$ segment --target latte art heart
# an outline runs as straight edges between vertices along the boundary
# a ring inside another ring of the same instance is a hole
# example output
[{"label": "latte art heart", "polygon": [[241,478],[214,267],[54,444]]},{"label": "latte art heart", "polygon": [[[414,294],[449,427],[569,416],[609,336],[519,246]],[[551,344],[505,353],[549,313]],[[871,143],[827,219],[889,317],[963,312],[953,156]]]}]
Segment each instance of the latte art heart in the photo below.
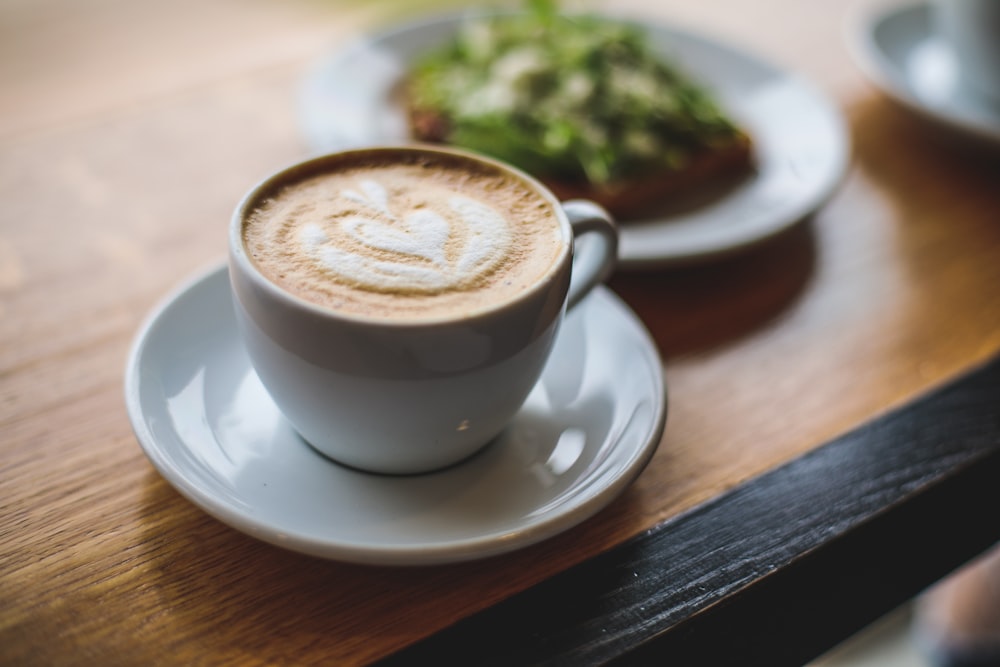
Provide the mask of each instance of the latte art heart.
[{"label": "latte art heart", "polygon": [[510,227],[502,215],[490,206],[461,195],[453,194],[447,198],[446,206],[427,207],[405,212],[394,213],[388,190],[375,181],[364,180],[359,191],[353,189],[345,190],[341,196],[360,205],[362,214],[354,214],[323,224],[312,222],[301,227],[299,239],[304,254],[330,273],[351,284],[374,291],[433,293],[474,285],[479,277],[494,270],[510,252],[511,240]]},{"label": "latte art heart", "polygon": [[445,247],[450,231],[450,224],[440,216],[430,211],[416,211],[406,216],[399,227],[376,220],[358,217],[347,218],[340,224],[348,235],[363,245],[378,250],[423,258],[442,267],[446,264]]},{"label": "latte art heart", "polygon": [[552,267],[570,254],[569,241],[553,203],[532,184],[500,167],[457,155],[404,148],[352,152],[328,156],[302,172],[290,174],[286,182],[270,183],[245,217],[242,230],[245,250],[262,275],[278,288],[336,313],[374,319],[422,322],[468,316],[518,299],[548,275]]}]

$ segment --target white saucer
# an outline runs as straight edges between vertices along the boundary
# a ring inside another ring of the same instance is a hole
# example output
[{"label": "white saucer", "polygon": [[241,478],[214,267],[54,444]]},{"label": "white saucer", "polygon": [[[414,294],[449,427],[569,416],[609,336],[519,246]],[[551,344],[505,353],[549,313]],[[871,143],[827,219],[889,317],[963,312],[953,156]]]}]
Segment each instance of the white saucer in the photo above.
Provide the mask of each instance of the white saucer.
[{"label": "white saucer", "polygon": [[873,83],[898,102],[923,117],[946,127],[976,138],[1000,144],[1000,103],[992,102],[976,94],[963,85],[957,61],[951,49],[932,32],[931,7],[924,3],[913,4],[883,3],[861,14],[852,22],[850,43],[855,60]]},{"label": "white saucer", "polygon": [[463,463],[438,473],[406,477],[378,476],[345,468],[318,454],[291,430],[256,377],[235,331],[226,269],[222,266],[191,281],[158,307],[137,335],[125,374],[126,405],[140,445],[163,477],[197,506],[238,530],[285,548],[327,558],[371,564],[413,565],[461,561],[503,553],[543,540],[579,523],[607,505],[637,477],[656,449],[663,431],[666,407],[661,362],[649,335],[634,314],[609,290],[600,287],[568,316],[542,379],[508,429],[484,450]]},{"label": "white saucer", "polygon": [[[642,21],[632,21],[648,32],[656,48],[713,89],[723,105],[755,138],[758,172],[713,202],[687,212],[626,223],[622,229],[619,265],[624,268],[649,268],[701,261],[747,248],[792,226],[820,206],[838,186],[848,161],[848,138],[842,116],[825,95],[803,79],[740,50],[691,33]],[[405,142],[410,138],[405,116],[399,101],[399,88],[407,62],[448,38],[467,14],[435,18],[410,24],[356,42],[326,57],[305,80],[300,95],[300,120],[308,142],[318,152],[372,144]]]}]

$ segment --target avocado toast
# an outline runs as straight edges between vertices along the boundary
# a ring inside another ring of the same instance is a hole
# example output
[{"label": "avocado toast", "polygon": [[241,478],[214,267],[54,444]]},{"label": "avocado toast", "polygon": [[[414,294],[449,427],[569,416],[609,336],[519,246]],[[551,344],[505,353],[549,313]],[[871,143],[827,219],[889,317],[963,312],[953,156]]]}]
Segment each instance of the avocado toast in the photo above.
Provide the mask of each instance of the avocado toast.
[{"label": "avocado toast", "polygon": [[502,14],[466,21],[451,41],[414,63],[406,82],[406,99],[411,131],[416,140],[446,143],[485,153],[520,167],[546,184],[561,198],[585,197],[600,203],[619,218],[634,217],[676,197],[749,171],[753,165],[751,136],[727,117],[706,89],[653,51],[641,29],[633,25],[588,15],[561,15],[550,0],[535,0],[526,13]]}]

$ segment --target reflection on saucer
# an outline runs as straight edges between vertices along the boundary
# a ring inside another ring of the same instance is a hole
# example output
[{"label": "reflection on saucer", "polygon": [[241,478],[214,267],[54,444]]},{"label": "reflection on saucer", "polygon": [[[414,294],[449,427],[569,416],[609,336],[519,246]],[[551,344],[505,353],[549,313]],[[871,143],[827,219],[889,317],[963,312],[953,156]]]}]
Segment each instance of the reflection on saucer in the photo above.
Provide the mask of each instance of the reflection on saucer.
[{"label": "reflection on saucer", "polygon": [[935,40],[928,40],[915,47],[907,65],[907,73],[918,95],[932,105],[938,107],[948,105],[959,84],[957,64],[953,52],[943,44]]}]

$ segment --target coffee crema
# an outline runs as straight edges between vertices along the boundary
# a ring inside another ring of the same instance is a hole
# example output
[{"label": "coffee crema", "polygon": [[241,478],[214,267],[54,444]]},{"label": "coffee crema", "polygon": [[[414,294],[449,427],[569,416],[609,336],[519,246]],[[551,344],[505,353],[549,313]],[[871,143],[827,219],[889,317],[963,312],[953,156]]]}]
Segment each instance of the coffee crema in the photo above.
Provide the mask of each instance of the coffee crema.
[{"label": "coffee crema", "polygon": [[448,153],[364,151],[326,163],[324,170],[280,186],[260,201],[243,222],[243,241],[250,259],[269,280],[298,297],[344,313],[391,319],[432,319],[458,316],[507,302],[538,282],[566,249],[568,243],[550,202],[529,184],[495,166]]}]

